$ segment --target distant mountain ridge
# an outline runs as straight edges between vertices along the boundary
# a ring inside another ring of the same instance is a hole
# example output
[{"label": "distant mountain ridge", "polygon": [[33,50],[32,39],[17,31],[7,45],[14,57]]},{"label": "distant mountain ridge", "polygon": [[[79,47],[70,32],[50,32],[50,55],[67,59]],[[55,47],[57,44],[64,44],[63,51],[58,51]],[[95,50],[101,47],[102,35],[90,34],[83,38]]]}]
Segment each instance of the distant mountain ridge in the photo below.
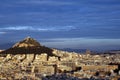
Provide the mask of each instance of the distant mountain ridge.
[{"label": "distant mountain ridge", "polygon": [[84,53],[88,50],[86,49],[78,49],[66,48],[62,48],[64,49],[59,49],[61,50],[70,52],[83,53]]}]

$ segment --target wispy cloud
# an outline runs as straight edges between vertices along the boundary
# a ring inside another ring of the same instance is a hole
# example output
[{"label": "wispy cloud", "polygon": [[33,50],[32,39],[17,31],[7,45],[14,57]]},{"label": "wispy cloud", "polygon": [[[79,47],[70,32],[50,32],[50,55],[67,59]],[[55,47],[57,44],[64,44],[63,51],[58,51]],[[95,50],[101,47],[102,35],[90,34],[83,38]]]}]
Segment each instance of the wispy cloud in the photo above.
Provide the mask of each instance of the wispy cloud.
[{"label": "wispy cloud", "polygon": [[6,34],[6,32],[0,32],[0,34]]},{"label": "wispy cloud", "polygon": [[33,4],[38,5],[50,5],[54,6],[57,5],[55,6],[66,5],[71,5],[75,3],[68,1],[70,2],[66,1],[68,2],[64,1],[60,1],[52,0],[31,0],[27,1],[29,0],[23,0],[25,1],[21,1],[18,3],[26,4],[30,4],[35,5]]},{"label": "wispy cloud", "polygon": [[[48,6],[58,6],[71,5],[75,5],[76,3],[72,1],[65,1],[59,0],[61,1],[55,0],[21,0],[17,1],[13,0],[14,1],[6,2],[7,3],[2,2],[2,6],[7,7],[22,7],[26,5],[29,6],[27,5],[32,6],[37,6],[41,5]],[[0,2],[0,4],[1,4],[1,3]]]},{"label": "wispy cloud", "polygon": [[76,29],[76,27],[72,26],[64,26],[50,27],[41,27],[27,26],[16,26],[14,27],[8,27],[0,28],[0,30],[23,30],[36,31],[68,31],[74,29]]}]

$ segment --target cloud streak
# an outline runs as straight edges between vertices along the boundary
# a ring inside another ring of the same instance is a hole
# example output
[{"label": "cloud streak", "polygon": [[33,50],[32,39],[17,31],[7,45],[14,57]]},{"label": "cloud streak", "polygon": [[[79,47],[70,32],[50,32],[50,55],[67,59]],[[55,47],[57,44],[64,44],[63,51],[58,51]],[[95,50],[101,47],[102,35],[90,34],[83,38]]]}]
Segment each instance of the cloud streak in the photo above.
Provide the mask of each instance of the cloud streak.
[{"label": "cloud streak", "polygon": [[0,32],[0,34],[6,34],[6,32]]},{"label": "cloud streak", "polygon": [[14,27],[6,27],[0,28],[0,30],[15,30],[15,31],[19,30],[20,31],[22,30],[29,31],[27,30],[32,31],[69,31],[77,28],[73,26],[64,26],[50,27],[40,27],[26,26],[16,26]]},{"label": "cloud streak", "polygon": [[7,1],[8,2],[5,1],[4,3],[4,1],[0,3],[1,4],[3,5],[1,6],[8,7],[22,7],[26,5],[27,6],[38,6],[42,5],[47,6],[60,6],[69,5],[67,6],[71,5],[76,4],[75,2],[67,1],[63,1],[49,0],[23,0],[15,1],[17,0],[13,0],[9,2]]},{"label": "cloud streak", "polygon": [[46,0],[40,0],[42,1],[38,0],[31,0],[29,1],[24,1],[23,3],[29,4],[33,4],[37,5],[35,4],[42,5],[53,5],[51,6],[56,5],[56,6],[63,5],[72,5],[74,3],[70,2],[66,2],[64,1],[65,2],[61,1],[50,0],[52,1]]},{"label": "cloud streak", "polygon": [[118,46],[120,46],[120,42],[119,44],[120,39],[99,39],[85,38],[57,38],[55,39],[48,39],[48,41],[47,42],[43,42],[43,44],[48,45],[50,46],[48,47],[52,47],[61,48],[58,46],[61,46],[63,48],[69,48],[67,47],[72,48],[78,48],[81,49],[79,48],[83,49],[81,48],[90,49],[94,49],[92,50],[96,49],[100,50],[98,49],[103,50],[115,49],[119,49]]}]

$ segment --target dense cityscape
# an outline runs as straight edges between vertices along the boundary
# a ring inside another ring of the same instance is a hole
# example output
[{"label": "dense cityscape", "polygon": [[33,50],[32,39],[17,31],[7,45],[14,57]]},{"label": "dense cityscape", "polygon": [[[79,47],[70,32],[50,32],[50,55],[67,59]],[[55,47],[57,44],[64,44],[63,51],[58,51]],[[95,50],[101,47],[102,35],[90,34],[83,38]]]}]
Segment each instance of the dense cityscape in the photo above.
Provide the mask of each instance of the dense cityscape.
[{"label": "dense cityscape", "polygon": [[0,80],[120,80],[120,22],[120,0],[0,0]]},{"label": "dense cityscape", "polygon": [[120,80],[120,54],[118,53],[110,54],[104,53],[106,54],[99,54],[93,53],[89,50],[86,51],[86,53],[82,54],[74,52],[70,52],[54,49],[53,49],[43,46],[38,42],[32,38],[28,37],[23,40],[17,43],[10,48],[6,50],[0,50],[0,80]]}]

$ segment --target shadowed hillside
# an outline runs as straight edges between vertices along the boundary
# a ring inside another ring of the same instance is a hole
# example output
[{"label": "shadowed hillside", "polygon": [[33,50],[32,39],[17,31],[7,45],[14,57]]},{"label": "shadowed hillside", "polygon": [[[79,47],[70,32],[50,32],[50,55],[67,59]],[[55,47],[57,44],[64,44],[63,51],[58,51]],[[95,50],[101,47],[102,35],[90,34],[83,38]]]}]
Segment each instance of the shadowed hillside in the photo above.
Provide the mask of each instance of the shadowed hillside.
[{"label": "shadowed hillside", "polygon": [[0,53],[1,54],[3,55],[8,54],[15,54],[13,55],[18,54],[38,54],[47,53],[48,56],[57,56],[52,53],[53,51],[53,50],[47,47],[39,45],[41,44],[32,38],[28,37],[26,38],[23,40],[17,43],[12,47]]}]

